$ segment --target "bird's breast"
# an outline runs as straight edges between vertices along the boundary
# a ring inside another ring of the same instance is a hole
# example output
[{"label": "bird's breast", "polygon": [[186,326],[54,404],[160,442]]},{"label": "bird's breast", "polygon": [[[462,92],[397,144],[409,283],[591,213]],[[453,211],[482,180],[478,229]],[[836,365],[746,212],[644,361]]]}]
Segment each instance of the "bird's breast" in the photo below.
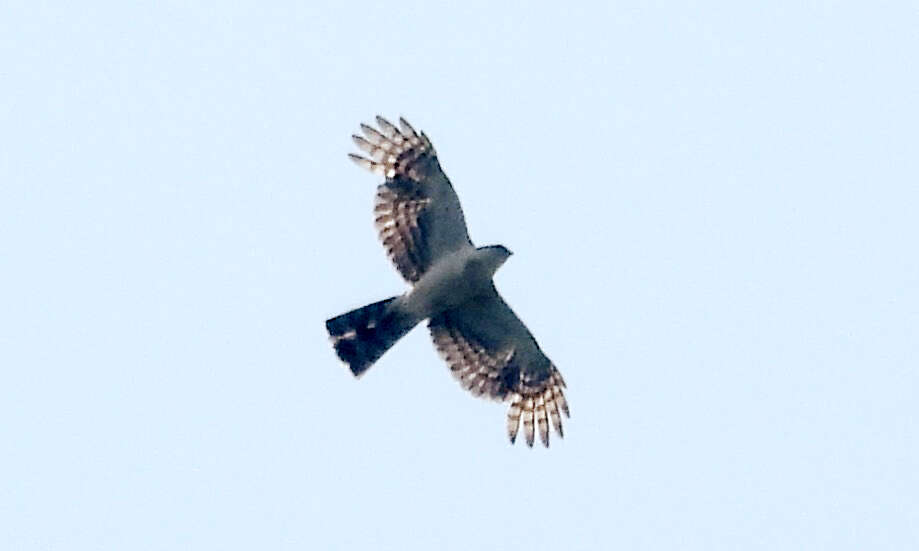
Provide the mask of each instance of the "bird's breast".
[{"label": "bird's breast", "polygon": [[414,312],[423,317],[430,317],[448,309],[456,307],[479,293],[487,287],[490,277],[475,258],[475,249],[469,248],[446,255],[430,267],[407,295],[407,306]]}]

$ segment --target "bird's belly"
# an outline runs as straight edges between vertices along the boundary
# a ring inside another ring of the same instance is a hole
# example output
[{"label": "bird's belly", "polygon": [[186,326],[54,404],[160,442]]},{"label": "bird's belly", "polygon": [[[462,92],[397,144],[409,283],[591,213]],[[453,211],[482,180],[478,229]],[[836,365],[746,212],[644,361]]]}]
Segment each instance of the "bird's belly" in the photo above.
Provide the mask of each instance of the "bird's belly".
[{"label": "bird's belly", "polygon": [[465,251],[460,251],[444,258],[429,269],[414,286],[407,296],[409,308],[420,316],[430,317],[443,311],[457,306],[479,293],[485,288],[490,278],[473,270],[468,269],[471,256]]}]

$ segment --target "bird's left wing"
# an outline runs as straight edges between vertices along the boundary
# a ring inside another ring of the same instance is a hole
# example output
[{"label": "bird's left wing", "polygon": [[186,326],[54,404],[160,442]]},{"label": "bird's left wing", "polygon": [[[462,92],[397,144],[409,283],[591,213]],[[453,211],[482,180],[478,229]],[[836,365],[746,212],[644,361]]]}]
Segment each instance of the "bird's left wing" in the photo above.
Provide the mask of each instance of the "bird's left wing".
[{"label": "bird's left wing", "polygon": [[563,436],[561,414],[569,416],[568,406],[562,390],[565,384],[559,372],[541,350],[529,331],[492,286],[488,292],[455,308],[432,317],[429,326],[436,348],[465,388],[478,396],[485,396],[511,402],[506,422],[510,440],[514,443],[522,420],[527,445],[533,446],[537,427],[543,444],[548,447],[550,420],[559,436]]},{"label": "bird's left wing", "polygon": [[387,179],[378,189],[374,213],[376,226],[388,255],[404,278],[415,283],[439,258],[464,247],[472,247],[458,197],[439,164],[436,153],[428,137],[422,132],[417,132],[402,118],[398,127],[378,115],[376,119],[379,130],[365,124],[360,125],[364,136],[353,135],[354,142],[369,158],[354,154],[349,155],[355,163]]}]

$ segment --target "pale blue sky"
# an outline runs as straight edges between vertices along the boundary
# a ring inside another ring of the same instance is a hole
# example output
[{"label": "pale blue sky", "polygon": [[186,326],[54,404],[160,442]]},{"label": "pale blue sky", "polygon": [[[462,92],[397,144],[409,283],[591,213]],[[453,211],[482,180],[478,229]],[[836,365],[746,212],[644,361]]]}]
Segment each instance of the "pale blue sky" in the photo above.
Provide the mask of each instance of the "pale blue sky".
[{"label": "pale blue sky", "polygon": [[[260,3],[4,3],[0,11],[0,260],[0,549],[160,549],[690,549],[919,549],[918,263],[919,9],[914,2],[727,2],[678,7],[671,3],[517,4],[466,1],[459,8],[422,2]],[[373,234],[371,208],[376,178],[347,162],[351,133],[376,114],[405,117],[430,135],[462,201],[477,244],[503,243],[516,253],[497,275],[496,284],[567,378],[572,415],[564,439],[547,450],[507,445],[503,405],[474,399],[459,388],[419,327],[357,382],[337,360],[323,333],[325,318],[404,289]]]}]

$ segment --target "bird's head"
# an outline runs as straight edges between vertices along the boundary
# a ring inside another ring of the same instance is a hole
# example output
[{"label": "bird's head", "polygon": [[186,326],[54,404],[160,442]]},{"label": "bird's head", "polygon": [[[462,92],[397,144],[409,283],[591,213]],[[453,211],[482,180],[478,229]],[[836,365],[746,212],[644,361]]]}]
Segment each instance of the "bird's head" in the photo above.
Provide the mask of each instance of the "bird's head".
[{"label": "bird's head", "polygon": [[513,253],[503,245],[490,245],[492,246],[479,247],[477,251],[490,276],[493,275],[506,261]]}]

